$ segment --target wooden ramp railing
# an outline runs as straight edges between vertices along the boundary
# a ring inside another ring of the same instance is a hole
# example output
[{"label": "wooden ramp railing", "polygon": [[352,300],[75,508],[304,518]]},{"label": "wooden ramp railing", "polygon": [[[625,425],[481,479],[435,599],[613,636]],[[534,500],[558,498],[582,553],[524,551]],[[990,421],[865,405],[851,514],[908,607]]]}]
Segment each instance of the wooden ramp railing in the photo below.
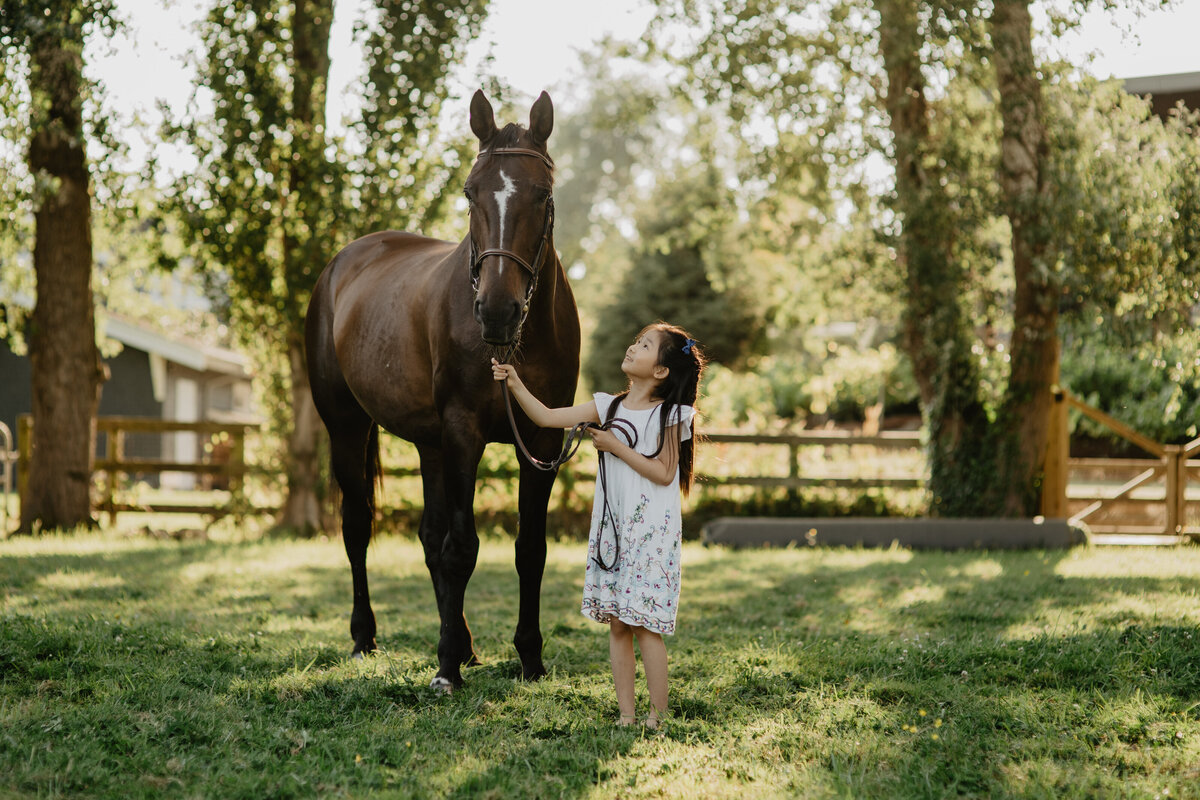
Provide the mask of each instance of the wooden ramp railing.
[{"label": "wooden ramp railing", "polygon": [[[1062,388],[1055,388],[1049,423],[1049,434],[1042,499],[1042,512],[1046,517],[1067,518],[1074,524],[1086,524],[1094,533],[1180,537],[1200,534],[1200,526],[1190,525],[1187,513],[1189,473],[1200,470],[1200,462],[1192,458],[1200,453],[1200,439],[1177,445],[1156,442],[1102,411],[1083,402]],[[1104,426],[1149,455],[1146,459],[1095,459],[1070,457],[1068,415],[1071,408]],[[1109,491],[1087,490],[1083,481],[1070,482],[1070,472],[1089,468],[1104,471],[1136,471],[1136,475]],[[1161,523],[1148,523],[1144,518],[1122,519],[1118,506],[1153,506],[1162,504]]]}]

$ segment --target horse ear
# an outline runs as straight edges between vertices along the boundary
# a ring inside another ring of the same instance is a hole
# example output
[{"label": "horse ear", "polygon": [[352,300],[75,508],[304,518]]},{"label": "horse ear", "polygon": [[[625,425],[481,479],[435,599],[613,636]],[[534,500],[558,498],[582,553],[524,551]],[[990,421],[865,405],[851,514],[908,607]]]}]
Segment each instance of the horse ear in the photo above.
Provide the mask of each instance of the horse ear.
[{"label": "horse ear", "polygon": [[530,123],[529,130],[536,144],[543,145],[549,138],[553,128],[553,106],[549,96],[544,90],[533,105],[530,114]]},{"label": "horse ear", "polygon": [[473,132],[482,144],[493,138],[497,132],[493,109],[482,90],[477,90],[472,98],[470,106],[470,125]]}]

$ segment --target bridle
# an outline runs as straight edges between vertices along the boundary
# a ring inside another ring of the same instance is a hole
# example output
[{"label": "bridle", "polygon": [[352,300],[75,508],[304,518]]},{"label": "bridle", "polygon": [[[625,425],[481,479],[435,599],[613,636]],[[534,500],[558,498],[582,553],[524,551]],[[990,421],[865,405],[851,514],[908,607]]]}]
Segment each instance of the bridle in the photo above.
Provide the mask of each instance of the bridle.
[{"label": "bridle", "polygon": [[[537,252],[532,262],[528,262],[513,252],[505,249],[493,248],[478,252],[474,239],[470,238],[469,276],[473,290],[478,296],[481,263],[490,256],[510,258],[530,273],[531,279],[522,307],[521,316],[513,345],[503,360],[506,364],[510,361],[520,341],[520,333],[530,309],[530,301],[536,288],[544,254],[553,227],[554,205],[552,196],[546,200],[546,213]],[[627,420],[615,418],[602,423],[579,423],[567,433],[561,452],[550,461],[543,461],[533,456],[521,438],[515,418],[507,380],[502,383],[507,414],[517,447],[530,465],[541,471],[554,471],[573,457],[578,450],[588,429],[620,431],[632,447],[637,447],[637,429]],[[594,560],[603,571],[613,571],[619,559],[620,543],[616,528],[616,521],[607,499],[607,474],[604,454],[600,453],[598,463],[598,479],[603,497],[603,519],[613,530],[615,551],[612,564],[605,564],[598,551]],[[545,154],[527,148],[497,148],[479,153],[478,159],[486,155],[537,157],[553,170],[554,164]]]},{"label": "bridle", "polygon": [[[527,261],[512,251],[499,248],[492,248],[479,252],[473,237],[468,236],[470,244],[469,277],[474,293],[478,297],[481,265],[485,259],[492,256],[512,259],[530,274],[530,281],[522,306],[515,341],[519,341],[520,332],[529,313],[531,300],[537,286],[545,251],[553,229],[554,213],[553,195],[546,200],[546,209],[542,232],[536,253],[532,262]],[[507,156],[521,156],[538,158],[553,170],[554,165],[547,155],[535,150],[524,148],[496,148],[480,152],[476,159],[492,155]]]},{"label": "bridle", "polygon": [[[512,251],[499,248],[492,248],[479,252],[473,237],[469,236],[470,248],[469,277],[474,293],[478,296],[481,265],[484,259],[492,256],[510,258],[531,274],[531,279],[522,306],[521,314],[513,344],[501,363],[510,362],[520,342],[520,334],[529,312],[531,299],[538,282],[545,250],[553,227],[554,211],[553,196],[546,200],[546,212],[542,232],[537,251],[532,262],[528,262]],[[582,443],[587,424],[576,425],[569,433],[560,454],[550,461],[543,461],[533,456],[524,443],[519,433],[506,380],[502,384],[507,414],[517,447],[530,464],[541,471],[553,471],[572,458]],[[541,160],[550,168],[555,168],[552,160],[542,153],[530,148],[496,148],[480,152],[476,159],[493,155],[531,157]]]}]

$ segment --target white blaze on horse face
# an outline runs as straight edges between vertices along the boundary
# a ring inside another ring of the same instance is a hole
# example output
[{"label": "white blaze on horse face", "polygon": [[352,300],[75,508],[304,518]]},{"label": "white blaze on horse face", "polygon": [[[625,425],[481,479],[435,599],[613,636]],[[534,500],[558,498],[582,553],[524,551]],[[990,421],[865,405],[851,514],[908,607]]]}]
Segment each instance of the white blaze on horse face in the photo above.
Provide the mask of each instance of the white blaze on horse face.
[{"label": "white blaze on horse face", "polygon": [[[494,192],[494,196],[498,205],[500,226],[498,248],[504,248],[505,244],[504,236],[507,211],[507,204],[509,199],[515,192],[517,184],[502,170],[500,176],[504,185],[501,190]],[[502,275],[504,262],[501,260],[497,274]]]}]

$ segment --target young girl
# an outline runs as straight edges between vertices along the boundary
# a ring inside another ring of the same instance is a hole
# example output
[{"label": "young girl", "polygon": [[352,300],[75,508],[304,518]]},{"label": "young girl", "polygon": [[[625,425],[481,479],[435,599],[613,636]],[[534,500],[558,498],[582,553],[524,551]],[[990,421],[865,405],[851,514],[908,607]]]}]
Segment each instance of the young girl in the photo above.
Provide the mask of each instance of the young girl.
[{"label": "young girl", "polygon": [[628,390],[617,396],[596,392],[592,401],[568,408],[549,409],[528,391],[511,365],[492,362],[495,380],[508,382],[510,391],[533,422],[542,427],[569,428],[584,422],[598,425],[588,430],[598,451],[600,464],[589,539],[582,614],[609,626],[611,664],[622,727],[635,723],[635,636],[642,656],[651,707],[644,724],[656,729],[668,705],[667,653],[662,636],[674,633],[680,585],[681,494],[690,491],[693,456],[692,420],[704,358],[696,342],[678,327],[659,322],[644,329],[626,352],[621,368],[629,380]]}]

